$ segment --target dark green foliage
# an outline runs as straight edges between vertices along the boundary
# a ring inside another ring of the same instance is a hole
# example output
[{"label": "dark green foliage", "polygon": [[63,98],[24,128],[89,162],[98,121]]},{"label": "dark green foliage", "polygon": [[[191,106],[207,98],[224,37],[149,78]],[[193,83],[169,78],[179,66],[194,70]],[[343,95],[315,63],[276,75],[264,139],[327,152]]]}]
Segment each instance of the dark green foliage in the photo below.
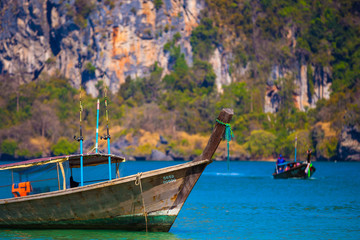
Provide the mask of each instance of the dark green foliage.
[{"label": "dark green foliage", "polygon": [[163,1],[161,0],[154,0],[154,5],[156,9],[157,10],[158,10],[162,7],[163,3]]},{"label": "dark green foliage", "polygon": [[207,62],[195,59],[193,68],[193,72],[195,76],[194,80],[198,88],[202,88],[205,90],[212,91],[214,87],[215,83],[216,76],[212,68],[212,65]]},{"label": "dark green foliage", "polygon": [[313,73],[311,66],[312,65],[308,65],[307,68],[307,72],[308,94],[309,101],[312,102],[312,96],[313,96],[315,92],[314,88]]},{"label": "dark green foliage", "polygon": [[246,67],[246,66],[248,63],[248,57],[245,50],[244,50],[242,45],[238,45],[234,50],[235,58],[235,64],[238,66]]},{"label": "dark green foliage", "polygon": [[172,43],[171,42],[167,42],[164,46],[163,49],[164,52],[169,52],[172,46]]},{"label": "dark green foliage", "polygon": [[10,136],[19,146],[15,151],[15,155],[25,157],[41,156],[41,149],[31,143],[30,138],[37,138],[42,136],[44,141],[57,141],[58,137],[62,135],[71,138],[75,132],[70,129],[74,127],[74,124],[78,118],[78,104],[75,104],[75,100],[76,90],[71,87],[67,79],[57,76],[47,77],[47,80],[41,80],[22,85],[18,88],[19,104],[17,108],[17,96],[16,91],[3,100],[4,108],[0,113],[6,115],[0,129],[0,141],[5,144]]},{"label": "dark green foliage", "polygon": [[91,62],[87,62],[86,66],[85,64],[85,68],[89,73],[90,74],[94,74],[96,70],[96,67],[94,65],[93,66]]},{"label": "dark green foliage", "polygon": [[17,142],[13,140],[4,140],[3,142],[2,140],[1,147],[1,153],[3,154],[7,154],[13,156],[15,155],[15,151],[17,150],[18,146]]},{"label": "dark green foliage", "polygon": [[185,54],[181,53],[180,46],[177,47],[175,46],[170,49],[170,62],[174,71],[170,74],[165,76],[163,80],[165,84],[166,89],[178,89],[182,91],[186,90],[187,89],[191,91],[192,91],[195,86],[195,84],[192,80],[190,76],[189,68],[187,64],[185,58]]},{"label": "dark green foliage", "polygon": [[[71,87],[67,79],[55,77],[51,77],[49,81],[41,81],[34,85],[33,91],[37,91],[37,95],[36,98],[38,98],[42,101],[55,101],[58,107],[58,111],[57,114],[60,120],[64,120],[77,110],[73,105],[74,97],[76,93],[75,89]],[[31,104],[31,99],[30,101]]]},{"label": "dark green foliage", "polygon": [[173,40],[175,43],[181,39],[181,34],[178,32],[174,34],[173,39]]},{"label": "dark green foliage", "polygon": [[274,130],[274,121],[273,116],[269,114],[259,113],[244,113],[236,111],[236,115],[234,117],[234,121],[232,125],[234,130],[235,136],[236,141],[240,144],[245,144],[248,139],[248,138],[251,134],[252,131],[261,129],[265,130],[269,132],[276,133]]},{"label": "dark green foliage", "polygon": [[9,112],[2,108],[0,108],[0,119],[3,119],[0,122],[0,129],[4,127],[9,121]]},{"label": "dark green foliage", "polygon": [[213,26],[213,21],[209,18],[203,18],[200,23],[198,27],[193,30],[190,40],[195,56],[196,56],[203,60],[208,60],[210,56],[213,52],[215,48],[215,47],[218,43],[218,28]]},{"label": "dark green foliage", "polygon": [[119,95],[125,100],[128,105],[132,107],[136,106],[140,106],[146,103],[155,102],[159,98],[161,81],[161,76],[163,69],[157,65],[159,63],[155,63],[152,67],[150,77],[142,79],[138,78],[139,79],[132,80],[129,76],[125,79],[125,83],[121,87],[119,91]]},{"label": "dark green foliage", "polygon": [[344,119],[346,126],[355,127],[360,127],[360,107],[359,109],[360,103],[360,99],[358,98],[354,103],[350,104],[349,105],[348,111],[346,113],[344,117]]},{"label": "dark green foliage", "polygon": [[41,152],[37,152],[33,153],[31,152],[27,149],[18,149],[16,152],[16,153],[19,157],[28,158],[35,157],[39,157],[41,156]]},{"label": "dark green foliage", "polygon": [[103,80],[99,80],[96,84],[95,86],[99,93],[98,96],[101,97],[105,97],[105,88]]},{"label": "dark green foliage", "polygon": [[76,152],[78,148],[78,144],[74,144],[74,141],[70,142],[65,138],[60,138],[56,144],[51,147],[51,150],[55,156],[64,155],[68,155]]},{"label": "dark green foliage", "polygon": [[87,18],[91,12],[95,7],[95,3],[93,1],[89,0],[75,0],[75,8],[78,14],[80,14],[82,17]]},{"label": "dark green foliage", "polygon": [[289,134],[288,132],[284,131],[278,132],[277,134],[275,143],[276,147],[276,152],[281,154],[285,157],[290,159],[294,159],[295,153],[295,139],[297,138],[296,150],[297,152],[297,160],[302,159],[300,160],[304,160],[305,152],[306,154],[307,149],[312,148],[311,141],[310,139],[308,130],[299,130],[293,132]]},{"label": "dark green foliage", "polygon": [[174,112],[176,115],[176,128],[179,130],[186,131],[192,133],[207,132],[211,127],[214,123],[214,111],[218,109],[215,108],[215,103],[216,97],[214,93],[206,94],[198,88],[191,92],[188,90],[182,91],[178,90],[174,90],[164,93],[160,102],[161,106],[164,108]]},{"label": "dark green foliage", "polygon": [[161,85],[161,77],[163,69],[160,67],[159,67],[157,61],[152,67],[150,77],[146,79],[145,78],[144,85],[145,83],[143,94],[144,92],[145,98],[145,100],[148,102],[156,102],[159,97],[160,93]]},{"label": "dark green foliage", "polygon": [[74,21],[75,21],[76,25],[77,23],[80,27],[85,28],[87,25],[87,19],[90,14],[96,7],[96,3],[92,0],[75,0],[74,6],[76,12]]},{"label": "dark green foliage", "polygon": [[240,115],[244,114],[249,113],[250,107],[250,95],[247,89],[246,83],[242,82],[243,83],[232,83],[228,86],[224,86],[224,91],[219,102],[217,104],[219,108],[224,107],[230,108],[234,109],[235,112]]},{"label": "dark green foliage", "polygon": [[250,154],[255,158],[265,158],[273,156],[275,152],[275,141],[276,137],[272,133],[262,130],[256,130],[251,133],[251,134],[246,144],[245,145]]},{"label": "dark green foliage", "polygon": [[211,65],[207,62],[196,59],[194,61],[193,67],[189,67],[185,59],[185,55],[181,52],[181,48],[177,44],[181,37],[177,32],[174,36],[172,41],[167,43],[164,50],[168,51],[170,53],[169,66],[172,72],[164,77],[162,81],[164,90],[160,96],[158,103],[161,105],[161,108],[176,112],[176,125],[178,129],[193,133],[207,131],[213,123],[213,119],[211,119],[215,106],[215,102],[217,97],[214,92],[215,82],[216,76]]},{"label": "dark green foliage", "polygon": [[[278,92],[280,99],[280,103],[278,115],[279,119],[279,124],[278,128],[282,128],[284,125],[295,111],[295,107],[293,99],[293,93],[295,88],[294,84],[294,80],[291,78],[280,78],[278,84],[279,89],[280,87],[280,91]],[[286,130],[294,130],[294,129],[290,127]]]},{"label": "dark green foliage", "polygon": [[125,80],[125,82],[121,87],[119,91],[119,95],[123,98],[130,107],[140,106],[145,102],[144,97],[144,95],[141,90],[143,87],[143,83],[142,79],[138,79],[132,80],[130,76],[128,76]]}]

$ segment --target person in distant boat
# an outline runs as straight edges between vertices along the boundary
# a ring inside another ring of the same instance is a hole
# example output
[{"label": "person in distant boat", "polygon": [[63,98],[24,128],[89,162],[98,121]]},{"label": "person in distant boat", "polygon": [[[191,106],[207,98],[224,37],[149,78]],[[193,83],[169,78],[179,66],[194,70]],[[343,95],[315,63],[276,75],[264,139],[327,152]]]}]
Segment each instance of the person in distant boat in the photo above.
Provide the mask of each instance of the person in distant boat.
[{"label": "person in distant boat", "polygon": [[310,158],[311,158],[312,149],[308,149],[307,152],[307,162],[310,163],[311,162]]},{"label": "person in distant boat", "polygon": [[282,156],[281,154],[280,154],[277,160],[277,165],[278,171],[278,172],[282,172],[284,169],[284,167],[282,166],[278,166],[280,164],[286,163],[285,162],[285,161]]},{"label": "person in distant boat", "polygon": [[280,154],[277,160],[277,164],[281,164],[286,162],[285,161],[282,156],[281,154]]}]

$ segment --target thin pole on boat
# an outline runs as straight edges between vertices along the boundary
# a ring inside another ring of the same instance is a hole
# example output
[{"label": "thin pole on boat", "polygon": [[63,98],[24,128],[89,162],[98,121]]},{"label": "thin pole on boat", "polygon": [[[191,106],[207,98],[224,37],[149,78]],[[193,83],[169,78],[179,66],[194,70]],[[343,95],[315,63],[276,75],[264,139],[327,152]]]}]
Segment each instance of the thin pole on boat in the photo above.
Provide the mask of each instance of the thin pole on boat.
[{"label": "thin pole on boat", "polygon": [[60,186],[60,182],[59,171],[59,163],[56,163],[57,169],[58,185],[59,190],[61,190]]},{"label": "thin pole on boat", "polygon": [[78,138],[75,136],[74,135],[74,139],[80,142],[80,167],[81,179],[80,186],[83,186],[83,144],[82,127],[82,110],[83,112],[81,97],[81,86],[80,88],[80,121],[80,136]]},{"label": "thin pole on boat", "polygon": [[95,153],[98,153],[98,133],[99,117],[99,108],[100,102],[99,104],[99,99],[97,99],[97,116],[96,131],[96,140],[95,149]]},{"label": "thin pole on boat", "polygon": [[82,127],[82,121],[81,117],[83,108],[82,109],[81,94],[81,87],[80,90],[80,153],[81,157],[80,155],[81,172],[81,186],[83,186],[83,144]]},{"label": "thin pole on boat", "polygon": [[297,148],[297,135],[295,138],[295,157],[294,162],[296,162]]},{"label": "thin pole on boat", "polygon": [[80,90],[80,153],[81,157],[80,155],[81,171],[81,186],[83,186],[83,144],[82,127],[82,121],[81,117],[83,108],[82,109],[81,94],[81,87]]},{"label": "thin pole on boat", "polygon": [[109,174],[109,180],[112,180],[111,169],[111,160],[110,153],[111,155],[110,148],[110,142],[109,125],[108,111],[107,106],[107,96],[106,87],[105,90],[105,108],[106,116],[107,126],[106,124],[107,131],[107,135],[103,135],[105,136],[99,138],[106,140],[107,140],[108,153],[109,157],[108,155]]}]

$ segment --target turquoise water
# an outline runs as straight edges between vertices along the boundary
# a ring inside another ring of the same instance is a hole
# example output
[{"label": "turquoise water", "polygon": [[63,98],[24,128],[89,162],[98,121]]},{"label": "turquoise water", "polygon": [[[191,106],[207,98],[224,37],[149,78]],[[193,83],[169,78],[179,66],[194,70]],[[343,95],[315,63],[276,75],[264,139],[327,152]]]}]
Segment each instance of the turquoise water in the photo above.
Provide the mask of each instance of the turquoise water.
[{"label": "turquoise water", "polygon": [[[208,166],[191,193],[169,233],[149,233],[127,232],[108,230],[0,230],[0,239],[293,239],[360,239],[360,163],[341,163],[317,162],[313,163],[317,170],[312,178],[308,180],[291,179],[285,180],[274,180],[271,175],[274,169],[274,163],[264,162],[230,162],[230,169],[228,173],[226,162],[214,162]],[[178,164],[180,162],[126,162],[122,167],[122,174],[126,175]]]}]

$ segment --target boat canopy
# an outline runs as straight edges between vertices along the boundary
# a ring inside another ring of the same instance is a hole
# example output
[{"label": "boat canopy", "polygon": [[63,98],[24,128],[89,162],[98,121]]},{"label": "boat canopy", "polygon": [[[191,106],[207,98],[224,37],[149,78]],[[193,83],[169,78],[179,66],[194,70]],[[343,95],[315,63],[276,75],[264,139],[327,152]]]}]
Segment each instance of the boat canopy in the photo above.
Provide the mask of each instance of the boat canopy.
[{"label": "boat canopy", "polygon": [[98,153],[97,154],[73,155],[61,156],[35,159],[7,164],[0,165],[1,174],[0,177],[0,199],[15,197],[20,197],[59,190],[63,190],[79,186],[81,178],[79,173],[81,169],[81,155],[83,158],[83,167],[88,167],[85,174],[83,181],[86,185],[111,179],[104,177],[107,175],[104,167],[90,168],[93,166],[109,164],[109,157],[111,162],[110,169],[116,178],[120,178],[120,163],[126,159],[118,156]]},{"label": "boat canopy", "polygon": [[69,161],[70,168],[80,168],[80,157],[83,156],[83,162],[84,160],[83,166],[85,167],[90,166],[94,166],[102,164],[107,164],[109,156],[111,159],[111,163],[119,163],[125,161],[125,159],[121,157],[115,155],[101,154],[86,154],[82,155],[78,154],[76,155],[72,155],[52,157],[43,158],[35,159],[19,162],[1,165],[0,166],[0,170],[5,170],[23,168],[44,165],[52,163],[59,163]]}]

